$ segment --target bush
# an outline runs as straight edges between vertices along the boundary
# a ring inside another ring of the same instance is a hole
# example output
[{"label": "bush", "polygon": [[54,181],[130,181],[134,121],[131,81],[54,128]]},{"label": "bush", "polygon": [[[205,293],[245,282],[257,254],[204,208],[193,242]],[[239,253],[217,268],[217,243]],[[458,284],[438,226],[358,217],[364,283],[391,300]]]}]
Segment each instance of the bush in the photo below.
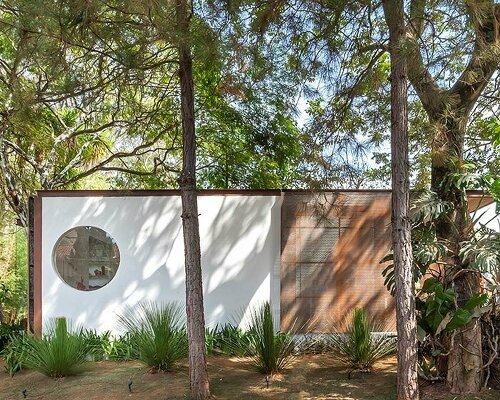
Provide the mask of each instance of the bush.
[{"label": "bush", "polygon": [[252,353],[253,362],[261,373],[272,374],[282,371],[292,360],[294,345],[291,335],[279,332],[275,334],[273,319],[270,305],[267,301],[261,308],[253,312],[251,320],[251,326],[249,332],[249,338],[250,344],[249,348]]},{"label": "bush", "polygon": [[218,344],[222,352],[228,355],[241,357],[253,355],[251,343],[252,342],[251,338],[252,332],[248,331],[245,332],[238,327],[230,324],[225,324],[219,332],[218,330]]},{"label": "bush", "polygon": [[396,339],[383,334],[375,335],[371,332],[381,329],[371,321],[364,310],[357,307],[350,317],[345,322],[343,331],[339,331],[330,335],[330,343],[335,357],[344,364],[353,370],[369,371],[377,360],[395,352],[396,348]]},{"label": "bush", "polygon": [[205,345],[207,354],[222,353],[227,355],[243,357],[252,355],[251,348],[250,331],[245,332],[238,327],[230,324],[226,324],[221,327],[218,325],[214,328],[207,328],[205,334]]},{"label": "bush", "polygon": [[306,333],[295,339],[295,351],[300,354],[322,354],[330,352],[331,350],[329,335],[328,334],[314,333]]},{"label": "bush", "polygon": [[206,328],[205,333],[205,349],[207,354],[213,354],[218,351],[221,351],[220,338],[220,336],[218,326],[214,327],[216,328]]},{"label": "bush", "polygon": [[129,333],[117,337],[109,338],[109,337],[104,341],[105,357],[111,360],[120,361],[125,361],[136,360],[140,358],[139,352],[134,343],[133,339]]},{"label": "bush", "polygon": [[22,332],[23,330],[22,326],[21,325],[13,324],[14,325],[6,324],[0,324],[0,352],[5,348],[12,338],[14,336]]},{"label": "bush", "polygon": [[107,359],[118,361],[124,361],[135,360],[139,358],[139,353],[134,347],[131,336],[127,334],[121,336],[113,337],[110,331],[107,331],[101,334],[96,333],[94,330],[82,330],[81,335],[86,344],[87,352],[87,358],[93,361],[99,361]]},{"label": "bush", "polygon": [[[27,300],[27,270],[26,266],[27,262],[27,238],[24,230],[18,230],[12,233],[4,232],[0,225],[0,259],[0,323],[13,324],[21,320],[26,316]],[[8,224],[7,230],[15,229],[15,224]]]},{"label": "bush", "polygon": [[179,305],[175,303],[169,303],[159,306],[151,302],[146,302],[139,305],[138,309],[129,309],[123,315],[119,316],[120,325],[127,330],[130,336],[132,345],[139,353],[139,359],[148,366],[162,370],[168,370],[172,369],[175,363],[187,356],[188,348],[186,331],[181,320],[181,309]]},{"label": "bush", "polygon": [[12,377],[15,373],[23,369],[24,362],[27,346],[27,335],[23,332],[10,334],[8,342],[4,349],[0,353],[3,359],[4,363],[4,368],[7,373]]},{"label": "bush", "polygon": [[90,361],[101,361],[107,358],[106,349],[106,343],[110,341],[111,334],[109,331],[99,334],[94,330],[87,329],[83,330],[83,328],[80,332],[80,336],[85,343],[86,351],[86,358]]},{"label": "bush", "polygon": [[50,327],[48,335],[41,339],[33,336],[26,336],[25,347],[25,352],[23,358],[23,364],[27,367],[38,371],[47,376],[54,377],[60,377],[77,374],[85,360],[88,349],[85,340],[81,334],[72,334],[68,332],[66,320],[63,318],[58,318],[53,326]]}]

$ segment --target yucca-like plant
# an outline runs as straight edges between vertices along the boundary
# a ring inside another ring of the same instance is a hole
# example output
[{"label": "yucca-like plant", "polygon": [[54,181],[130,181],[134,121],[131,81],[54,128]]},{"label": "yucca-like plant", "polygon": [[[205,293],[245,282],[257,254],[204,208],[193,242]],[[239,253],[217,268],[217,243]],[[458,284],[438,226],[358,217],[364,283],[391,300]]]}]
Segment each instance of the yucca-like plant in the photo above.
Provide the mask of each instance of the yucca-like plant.
[{"label": "yucca-like plant", "polygon": [[294,344],[292,336],[288,334],[280,332],[275,333],[273,319],[270,305],[267,301],[263,306],[252,313],[250,330],[249,333],[250,349],[253,354],[252,357],[253,362],[260,372],[270,375],[281,371],[289,365],[292,360],[294,348]]},{"label": "yucca-like plant", "polygon": [[88,348],[85,340],[81,335],[68,332],[67,322],[65,318],[58,318],[53,325],[49,327],[48,334],[41,339],[34,336],[26,336],[24,344],[25,348],[23,359],[23,364],[27,367],[38,371],[47,376],[56,378],[71,375],[75,375],[81,371],[81,367],[85,360]]},{"label": "yucca-like plant", "polygon": [[333,352],[334,357],[347,366],[352,370],[370,371],[375,361],[395,352],[396,348],[396,342],[394,338],[386,335],[374,335],[373,332],[381,328],[373,323],[369,318],[366,312],[361,308],[356,308],[352,314],[344,323],[342,329],[330,335],[330,342]]},{"label": "yucca-like plant", "polygon": [[119,316],[119,321],[122,327],[127,330],[130,336],[132,346],[138,351],[140,360],[148,366],[154,368],[161,370],[171,370],[177,362],[187,356],[188,347],[186,331],[181,316],[181,307],[176,303],[169,303],[158,305],[152,302],[145,302],[138,305],[138,308],[128,309],[123,315]]}]

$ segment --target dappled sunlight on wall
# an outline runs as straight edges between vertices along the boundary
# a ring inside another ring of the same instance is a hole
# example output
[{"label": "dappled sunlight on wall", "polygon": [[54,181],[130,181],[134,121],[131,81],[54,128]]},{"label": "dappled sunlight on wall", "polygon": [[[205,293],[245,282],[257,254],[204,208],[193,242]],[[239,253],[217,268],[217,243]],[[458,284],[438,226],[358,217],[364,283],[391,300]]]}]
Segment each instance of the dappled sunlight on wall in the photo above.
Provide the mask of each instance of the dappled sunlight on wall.
[{"label": "dappled sunlight on wall", "polygon": [[390,244],[390,192],[328,192],[314,195],[306,193],[286,193],[283,208],[283,230],[281,264],[282,279],[281,300],[281,319],[283,328],[294,327],[302,331],[330,331],[333,325],[339,327],[346,314],[356,307],[363,307],[373,316],[386,324],[386,329],[393,329],[394,305],[393,299],[384,287],[381,273],[384,267],[378,263],[388,253]]},{"label": "dappled sunlight on wall", "polygon": [[[100,197],[42,197],[42,316],[44,324],[54,317],[64,316],[86,328],[119,332],[116,323],[116,316],[129,306],[135,306],[140,300],[153,300],[159,302],[174,301],[185,303],[184,274],[184,253],[182,231],[180,197],[176,195],[132,196],[110,196]],[[202,250],[202,262],[207,326],[228,322],[240,323],[246,312],[266,300],[273,300],[273,307],[279,311],[278,290],[272,299],[271,286],[278,284],[279,277],[280,215],[279,196],[199,196],[200,227]],[[115,240],[120,252],[120,265],[114,278],[104,287],[91,292],[79,291],[63,283],[55,271],[51,259],[54,244],[63,233],[75,226],[95,226],[109,233]]]},{"label": "dappled sunlight on wall", "polygon": [[[202,196],[204,208],[219,211],[203,213],[200,206],[200,229],[201,237],[206,239],[202,247],[202,263],[204,270],[205,305],[207,310],[217,310],[223,304],[225,320],[233,323],[244,324],[250,310],[267,300],[271,300],[274,308],[279,309],[279,291],[271,290],[273,278],[279,271],[280,209],[279,198],[272,196],[261,197],[257,196]],[[207,312],[207,322],[211,316]]]}]

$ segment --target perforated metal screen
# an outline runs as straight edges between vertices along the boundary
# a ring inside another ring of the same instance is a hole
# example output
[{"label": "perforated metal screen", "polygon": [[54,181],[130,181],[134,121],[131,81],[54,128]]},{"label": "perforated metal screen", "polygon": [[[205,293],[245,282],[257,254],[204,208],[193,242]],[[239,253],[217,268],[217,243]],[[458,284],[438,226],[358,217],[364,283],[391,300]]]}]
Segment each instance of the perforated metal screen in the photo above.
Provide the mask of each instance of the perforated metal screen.
[{"label": "perforated metal screen", "polygon": [[304,331],[328,331],[342,320],[348,312],[356,307],[364,307],[372,314],[387,321],[389,330],[393,317],[394,306],[392,298],[385,289],[381,272],[384,267],[378,263],[388,253],[390,242],[390,193],[382,192],[334,192],[317,194],[292,192],[285,194],[282,212],[281,298],[282,328],[299,327]]}]

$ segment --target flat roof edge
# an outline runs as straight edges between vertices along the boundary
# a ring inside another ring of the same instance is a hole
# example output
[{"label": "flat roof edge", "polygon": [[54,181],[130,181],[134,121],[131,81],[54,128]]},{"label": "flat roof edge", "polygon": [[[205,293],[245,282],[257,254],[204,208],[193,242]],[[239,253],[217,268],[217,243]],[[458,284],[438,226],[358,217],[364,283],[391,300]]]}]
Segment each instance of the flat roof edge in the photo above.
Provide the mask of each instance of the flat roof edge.
[{"label": "flat roof edge", "polygon": [[[390,194],[392,189],[296,189],[202,189],[197,191],[198,195],[203,196],[218,195],[269,196],[278,196],[289,193],[303,194],[322,193],[320,192],[333,193],[381,193]],[[129,190],[125,189],[111,189],[107,190],[36,190],[36,197],[83,197],[87,196],[102,197],[128,197],[151,196],[180,195],[180,190],[176,189],[156,189],[154,190],[140,189]],[[470,197],[492,197],[487,193],[480,190],[468,190],[466,194]]]},{"label": "flat roof edge", "polygon": [[[35,194],[39,197],[78,197],[93,196],[100,197],[153,196],[176,195],[180,195],[180,190],[176,189],[157,189],[153,190],[141,189],[128,190],[124,189],[110,189],[108,190],[37,190]],[[324,192],[339,192],[362,193],[390,193],[391,189],[327,189],[323,190],[301,189],[201,189],[196,192],[201,196],[220,195],[242,195],[253,196],[257,195],[264,196],[279,196],[283,193],[287,193],[308,194]]]}]

